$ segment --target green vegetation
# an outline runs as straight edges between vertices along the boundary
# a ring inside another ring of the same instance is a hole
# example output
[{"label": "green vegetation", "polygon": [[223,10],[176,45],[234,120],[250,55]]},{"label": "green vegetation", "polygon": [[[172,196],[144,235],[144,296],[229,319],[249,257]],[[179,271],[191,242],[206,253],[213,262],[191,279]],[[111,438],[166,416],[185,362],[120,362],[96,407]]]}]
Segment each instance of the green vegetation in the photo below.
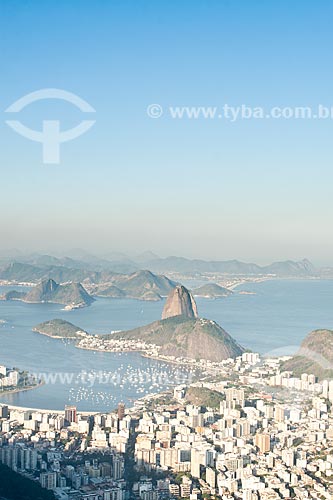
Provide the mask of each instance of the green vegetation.
[{"label": "green vegetation", "polygon": [[293,441],[293,447],[297,447],[301,445],[302,443],[303,445],[304,439],[300,438],[295,438]]},{"label": "green vegetation", "polygon": [[175,476],[174,480],[176,484],[180,485],[182,483],[183,477],[186,477],[191,478],[190,473],[184,472],[180,472]]},{"label": "green vegetation", "polygon": [[165,355],[179,357],[186,357],[199,360],[203,358],[218,362],[224,359],[233,358],[242,354],[243,350],[229,334],[213,321],[204,319],[191,319],[184,316],[177,316],[155,322],[146,326],[142,327],[126,332],[121,332],[113,334],[113,338],[138,339],[161,346],[160,353]]},{"label": "green vegetation", "polygon": [[213,409],[219,408],[220,402],[225,399],[225,395],[220,393],[220,392],[203,387],[189,387],[186,393],[185,400],[189,403],[198,406],[202,406],[208,408],[215,408]]},{"label": "green vegetation", "polygon": [[122,298],[126,297],[126,293],[116,286],[112,285],[110,286],[102,287],[98,288],[95,292],[95,295],[102,297],[117,298]]},{"label": "green vegetation", "polygon": [[224,287],[222,287],[216,284],[210,283],[207,284],[202,286],[198,288],[193,290],[192,293],[194,296],[212,298],[226,297],[234,293],[230,290]]},{"label": "green vegetation", "polygon": [[159,397],[151,399],[146,405],[147,410],[151,411],[161,406],[169,406],[177,403],[172,394],[170,393],[164,393],[159,396]]},{"label": "green vegetation", "polygon": [[321,380],[328,378],[333,378],[333,370],[328,370],[324,368],[319,364],[311,360],[304,356],[294,356],[292,359],[285,362],[281,365],[281,371],[292,371],[294,376],[299,377],[304,373],[313,374]]},{"label": "green vegetation", "polygon": [[54,337],[63,338],[77,338],[81,336],[79,332],[84,332],[84,330],[76,326],[71,323],[61,319],[54,319],[42,323],[37,325],[33,329],[33,331]]},{"label": "green vegetation", "polygon": [[333,378],[333,331],[329,330],[315,330],[308,335],[302,343],[300,349],[296,355],[291,359],[282,364],[281,369],[285,371],[291,371],[295,376],[299,376],[303,373],[313,374],[320,379]]},{"label": "green vegetation", "polygon": [[28,479],[13,471],[5,465],[0,464],[0,496],[8,500],[54,500],[55,498],[53,492],[41,488],[40,484],[32,480]]}]

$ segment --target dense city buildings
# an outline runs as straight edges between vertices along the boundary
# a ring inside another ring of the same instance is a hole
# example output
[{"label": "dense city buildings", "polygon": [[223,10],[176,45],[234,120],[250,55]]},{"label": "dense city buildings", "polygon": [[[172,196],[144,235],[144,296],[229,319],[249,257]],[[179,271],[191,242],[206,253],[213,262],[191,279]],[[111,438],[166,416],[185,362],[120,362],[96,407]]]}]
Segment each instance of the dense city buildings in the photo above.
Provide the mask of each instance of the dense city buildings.
[{"label": "dense city buildings", "polygon": [[89,414],[77,412],[76,406],[67,406],[63,412],[15,409],[5,405],[1,406],[0,462],[40,483],[42,487],[52,490],[58,500],[123,500],[130,498],[149,500],[175,498],[189,498],[193,500],[209,498],[253,500],[304,499],[332,499],[333,457],[333,416],[332,412],[333,384],[328,381],[318,382],[314,376],[305,374],[298,378],[282,369],[285,358],[261,360],[258,354],[246,353],[234,360],[230,359],[219,363],[202,363],[206,374],[205,379],[193,383],[191,387],[220,394],[220,402],[216,407],[188,402],[189,386],[176,386],[171,394],[158,394],[144,397],[127,410],[122,402],[115,411],[107,414]]}]

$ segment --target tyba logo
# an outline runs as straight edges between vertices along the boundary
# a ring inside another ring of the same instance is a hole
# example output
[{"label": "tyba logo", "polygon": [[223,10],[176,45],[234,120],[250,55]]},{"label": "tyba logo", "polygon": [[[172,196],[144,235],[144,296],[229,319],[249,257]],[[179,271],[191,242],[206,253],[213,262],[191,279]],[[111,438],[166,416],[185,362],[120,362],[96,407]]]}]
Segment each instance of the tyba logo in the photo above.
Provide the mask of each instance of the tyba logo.
[{"label": "tyba logo", "polygon": [[[42,125],[42,131],[38,131],[28,128],[19,121],[15,120],[7,120],[6,123],[17,133],[33,141],[42,143],[43,147],[43,164],[60,164],[60,145],[61,143],[70,141],[80,136],[89,130],[94,124],[96,120],[83,120],[76,126],[71,129],[64,131],[60,131],[60,122],[57,120],[43,120]],[[73,93],[64,90],[56,89],[43,89],[27,94],[18,100],[5,110],[9,113],[18,113],[30,104],[41,100],[50,99],[56,99],[69,102],[85,113],[94,113],[95,111],[93,107],[85,101]]]}]

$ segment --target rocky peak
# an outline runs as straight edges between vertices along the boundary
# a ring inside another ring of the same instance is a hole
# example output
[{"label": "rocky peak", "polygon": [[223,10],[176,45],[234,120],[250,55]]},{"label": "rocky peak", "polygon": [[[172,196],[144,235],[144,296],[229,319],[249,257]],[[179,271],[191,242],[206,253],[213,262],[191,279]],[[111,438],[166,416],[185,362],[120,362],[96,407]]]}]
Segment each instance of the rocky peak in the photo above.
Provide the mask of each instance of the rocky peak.
[{"label": "rocky peak", "polygon": [[162,319],[165,319],[176,316],[184,316],[190,318],[198,318],[197,307],[195,301],[191,293],[183,286],[179,285],[174,288],[170,293],[165,304],[162,315]]},{"label": "rocky peak", "polygon": [[47,279],[49,280],[42,281],[40,285],[40,290],[41,288],[42,293],[46,294],[54,292],[60,286],[52,279]]}]

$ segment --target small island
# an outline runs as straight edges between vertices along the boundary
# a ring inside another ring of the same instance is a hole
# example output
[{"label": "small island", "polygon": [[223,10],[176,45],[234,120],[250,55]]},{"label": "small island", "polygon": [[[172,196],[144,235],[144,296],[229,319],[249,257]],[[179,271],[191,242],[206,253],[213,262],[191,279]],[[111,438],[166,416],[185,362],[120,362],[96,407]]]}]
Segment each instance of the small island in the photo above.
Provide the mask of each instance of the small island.
[{"label": "small island", "polygon": [[54,319],[39,324],[34,327],[32,331],[51,337],[60,339],[64,338],[71,339],[76,339],[84,337],[89,334],[85,331],[69,322],[61,319]]},{"label": "small island", "polygon": [[206,298],[213,299],[218,298],[227,297],[233,294],[232,290],[214,283],[209,283],[193,290],[192,291],[193,296],[196,297]]},{"label": "small island", "polygon": [[75,283],[59,284],[52,280],[51,278],[40,283],[27,292],[21,292],[13,290],[8,292],[1,296],[1,299],[8,301],[15,300],[30,303],[55,303],[64,305],[66,309],[75,309],[85,307],[91,305],[95,300],[85,289],[80,283]]}]

